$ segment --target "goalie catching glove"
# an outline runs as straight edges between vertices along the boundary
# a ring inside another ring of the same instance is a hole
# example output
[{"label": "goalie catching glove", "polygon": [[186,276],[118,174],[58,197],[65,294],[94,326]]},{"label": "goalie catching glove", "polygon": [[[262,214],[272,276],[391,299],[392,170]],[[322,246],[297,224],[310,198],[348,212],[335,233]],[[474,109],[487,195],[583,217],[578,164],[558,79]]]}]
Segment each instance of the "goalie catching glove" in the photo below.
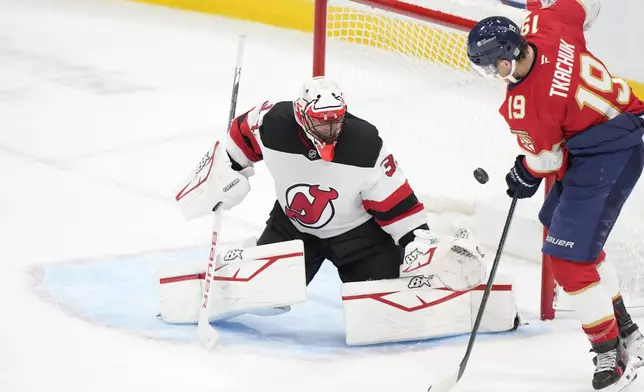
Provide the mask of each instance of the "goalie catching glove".
[{"label": "goalie catching glove", "polygon": [[424,275],[432,275],[446,287],[456,291],[468,290],[479,285],[484,281],[486,274],[486,268],[482,254],[472,234],[466,229],[459,229],[453,237],[442,238],[428,230],[418,229],[413,232],[416,238],[405,247],[404,259],[401,268],[401,276]]}]

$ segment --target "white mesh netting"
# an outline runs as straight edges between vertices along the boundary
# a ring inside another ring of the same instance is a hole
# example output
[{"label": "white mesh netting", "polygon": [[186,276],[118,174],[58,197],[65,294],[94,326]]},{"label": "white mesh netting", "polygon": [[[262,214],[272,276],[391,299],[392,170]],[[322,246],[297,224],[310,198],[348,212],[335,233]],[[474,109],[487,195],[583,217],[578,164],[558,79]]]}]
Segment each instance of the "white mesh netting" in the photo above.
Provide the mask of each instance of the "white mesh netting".
[{"label": "white mesh netting", "polygon": [[[328,0],[326,72],[344,90],[350,111],[378,126],[391,151],[395,152],[411,183],[436,219],[432,223],[447,231],[467,221],[484,243],[496,245],[509,202],[504,193],[505,186],[504,177],[519,150],[497,110],[504,99],[505,85],[502,81],[482,78],[470,71],[465,51],[466,33],[413,17],[405,16],[345,0]],[[627,205],[606,247],[610,259],[617,264],[626,300],[632,305],[644,306],[644,243],[641,238],[639,217],[644,213],[644,195],[640,185]],[[541,227],[536,218],[542,197],[520,201],[506,249],[509,253],[540,262]],[[406,0],[411,4],[475,20],[492,15],[505,15],[519,23],[523,20],[524,11],[501,5],[495,0]],[[480,166],[490,174],[490,182],[483,187],[474,181],[471,171]],[[561,300],[558,308],[566,308]]]}]

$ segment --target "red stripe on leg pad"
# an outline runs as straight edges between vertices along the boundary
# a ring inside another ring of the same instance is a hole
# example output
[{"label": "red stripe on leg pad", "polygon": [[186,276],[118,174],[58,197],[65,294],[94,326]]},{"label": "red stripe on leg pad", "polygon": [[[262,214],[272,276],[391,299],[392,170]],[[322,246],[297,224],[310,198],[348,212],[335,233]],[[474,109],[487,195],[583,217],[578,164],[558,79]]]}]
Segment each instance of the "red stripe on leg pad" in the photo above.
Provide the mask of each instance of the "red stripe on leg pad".
[{"label": "red stripe on leg pad", "polygon": [[205,273],[196,273],[198,274],[193,274],[178,276],[162,278],[160,278],[159,283],[162,284],[174,283],[178,282],[203,279],[205,278]]},{"label": "red stripe on leg pad", "polygon": [[597,268],[596,263],[588,263],[574,262],[551,256],[551,264],[554,277],[557,282],[563,289],[566,293],[571,293],[585,289],[592,285],[597,283],[601,280]]},{"label": "red stripe on leg pad", "polygon": [[[233,276],[225,276],[218,274],[212,277],[213,282],[214,281],[249,282],[279,260],[295,257],[303,256],[303,252],[297,252],[293,253],[287,253],[273,256],[261,257],[254,260],[255,261],[264,260],[266,262],[249,275],[244,277],[238,277],[241,267],[237,267],[234,273],[231,271],[228,272]],[[165,284],[194,280],[201,280],[205,279],[205,273],[195,273],[191,274],[160,278],[158,283]],[[229,264],[216,266],[215,271],[219,271],[224,267],[231,265]]]},{"label": "red stripe on leg pad", "polygon": [[[404,304],[398,303],[394,299],[389,296],[399,293],[401,291],[385,292],[343,296],[342,301],[365,300],[372,300],[409,313],[423,310],[443,303],[454,299],[468,293],[468,291],[455,291],[445,288],[434,289],[447,292],[444,297],[428,302],[417,296],[418,302],[417,306],[409,306]],[[490,291],[512,291],[512,285],[510,284],[493,284]],[[486,286],[484,285],[480,285],[472,289],[472,291],[484,291]],[[413,294],[413,290],[408,293]]]}]

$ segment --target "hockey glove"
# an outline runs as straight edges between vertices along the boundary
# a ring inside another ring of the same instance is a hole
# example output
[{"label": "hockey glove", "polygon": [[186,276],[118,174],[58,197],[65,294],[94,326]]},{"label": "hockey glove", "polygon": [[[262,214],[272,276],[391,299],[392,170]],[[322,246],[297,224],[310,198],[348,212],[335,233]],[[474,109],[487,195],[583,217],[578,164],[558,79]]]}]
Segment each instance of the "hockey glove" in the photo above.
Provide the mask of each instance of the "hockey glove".
[{"label": "hockey glove", "polygon": [[252,167],[238,171],[234,169],[222,144],[216,143],[212,151],[208,151],[199,163],[196,169],[191,171],[179,188],[175,198],[178,204],[180,211],[186,220],[197,218],[211,213],[218,204],[222,202],[224,210],[228,210],[241,203],[250,191],[250,184],[248,178],[253,174]]},{"label": "hockey glove", "polygon": [[413,232],[415,236],[414,240],[405,246],[404,258],[400,270],[400,276],[404,277],[421,275],[430,277],[433,282],[435,278],[445,287],[458,291],[471,289],[483,282],[486,274],[486,267],[478,243],[470,231],[466,229],[458,229],[453,236],[441,237],[427,230],[418,229]]},{"label": "hockey glove", "polygon": [[520,199],[532,197],[538,189],[542,179],[532,175],[524,165],[524,155],[519,155],[516,159],[513,167],[506,176],[506,182],[508,187],[507,192],[508,196],[513,197],[515,191],[518,191],[518,198]]}]

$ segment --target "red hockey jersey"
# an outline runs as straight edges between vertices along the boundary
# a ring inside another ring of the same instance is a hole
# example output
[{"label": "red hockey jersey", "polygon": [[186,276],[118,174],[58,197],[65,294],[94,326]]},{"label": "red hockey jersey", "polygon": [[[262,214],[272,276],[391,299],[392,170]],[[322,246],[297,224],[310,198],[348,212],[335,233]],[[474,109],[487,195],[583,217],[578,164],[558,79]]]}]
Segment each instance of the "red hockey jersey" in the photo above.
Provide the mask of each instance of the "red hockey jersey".
[{"label": "red hockey jersey", "polygon": [[584,34],[584,27],[587,22],[586,10],[578,0],[556,0],[529,7],[531,11],[522,27],[522,33],[535,51],[534,63],[528,75],[517,83],[508,85],[506,99],[500,109],[500,113],[507,121],[520,146],[525,152],[525,164],[533,175],[540,177],[555,173],[561,178],[566,168],[567,154],[564,144],[567,139],[594,126],[614,117],[623,112],[630,112],[639,115],[644,113],[644,104],[634,95],[626,82],[611,75],[606,66],[587,49]]}]

